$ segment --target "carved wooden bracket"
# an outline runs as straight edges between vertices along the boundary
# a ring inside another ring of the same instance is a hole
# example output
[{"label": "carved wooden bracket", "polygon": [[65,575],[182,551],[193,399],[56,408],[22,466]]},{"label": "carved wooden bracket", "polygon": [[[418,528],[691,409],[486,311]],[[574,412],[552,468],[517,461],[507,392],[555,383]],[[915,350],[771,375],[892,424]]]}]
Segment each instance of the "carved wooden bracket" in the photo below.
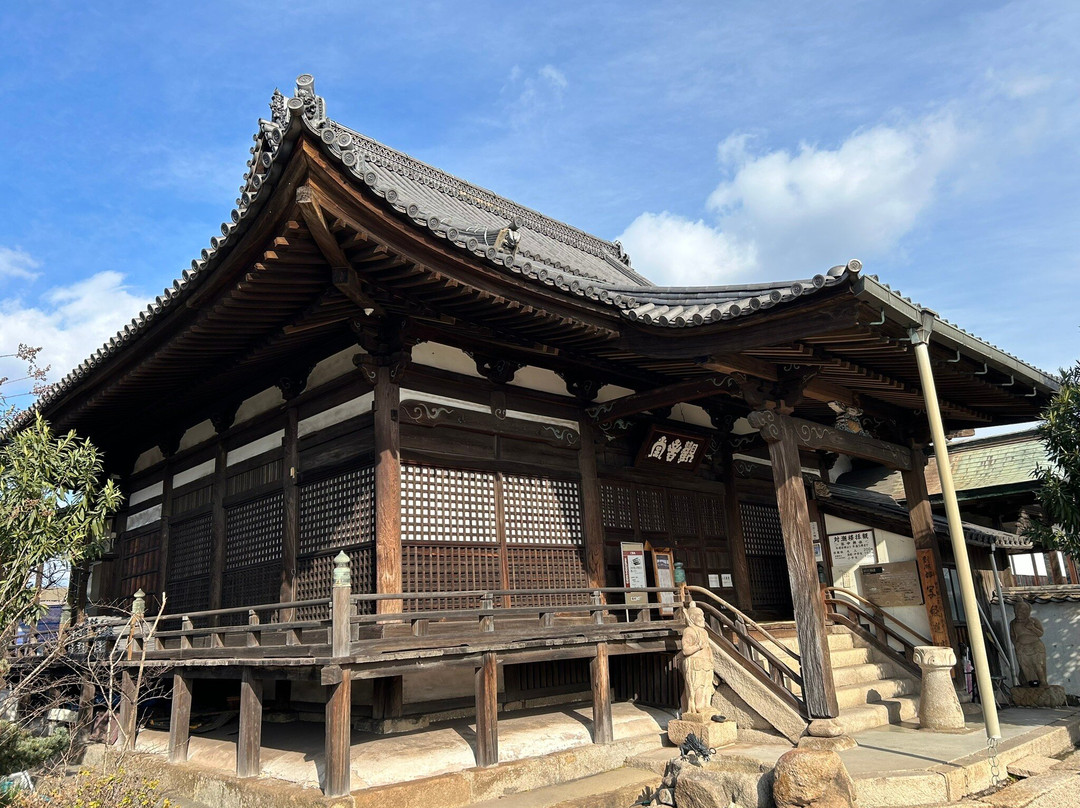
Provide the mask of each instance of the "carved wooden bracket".
[{"label": "carved wooden bracket", "polygon": [[773,410],[757,410],[749,414],[748,419],[751,426],[758,430],[766,442],[773,443],[783,440],[786,431],[798,445],[815,450],[840,453],[873,461],[890,468],[905,470],[913,468],[912,452],[907,448],[863,435],[844,432],[831,427],[792,417]]},{"label": "carved wooden bracket", "polygon": [[494,357],[477,353],[471,353],[478,372],[494,384],[506,384],[510,382],[518,370],[524,366],[522,363],[504,358]]},{"label": "carved wooden bracket", "polygon": [[314,363],[309,363],[284,374],[277,380],[276,385],[286,401],[290,401],[296,398],[305,389],[309,375],[314,368]]},{"label": "carved wooden bracket", "polygon": [[568,393],[573,396],[582,404],[587,404],[594,401],[603,383],[594,376],[589,376],[571,371],[556,371],[564,381]]},{"label": "carved wooden bracket", "polygon": [[498,418],[492,414],[465,409],[445,404],[408,399],[401,402],[398,409],[401,422],[432,428],[446,426],[472,431],[495,434],[543,443],[564,448],[577,448],[581,445],[580,435],[576,430],[559,425],[516,418]]},{"label": "carved wooden bracket", "polygon": [[216,432],[220,434],[230,428],[234,422],[235,416],[239,408],[240,401],[224,404],[216,410],[210,416],[210,420]]}]

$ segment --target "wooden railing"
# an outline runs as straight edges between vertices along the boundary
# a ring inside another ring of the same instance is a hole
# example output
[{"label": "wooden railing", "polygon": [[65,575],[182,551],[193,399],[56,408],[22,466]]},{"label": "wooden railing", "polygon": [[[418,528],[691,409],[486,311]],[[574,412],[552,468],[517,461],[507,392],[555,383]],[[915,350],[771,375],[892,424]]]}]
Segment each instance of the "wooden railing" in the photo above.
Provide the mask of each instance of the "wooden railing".
[{"label": "wooden railing", "polygon": [[[803,682],[800,668],[801,660],[799,655],[733,605],[706,589],[695,586],[686,586],[685,592],[706,615],[706,628],[713,642],[770,690],[802,715],[807,716],[806,705],[801,695]],[[751,633],[751,629],[764,637],[775,647],[776,652]]]},{"label": "wooden railing", "polygon": [[823,591],[827,613],[831,622],[845,626],[868,641],[891,658],[913,673],[921,675],[921,670],[914,661],[914,648],[919,645],[934,645],[931,640],[875,604],[852,591],[837,587],[825,587]]}]

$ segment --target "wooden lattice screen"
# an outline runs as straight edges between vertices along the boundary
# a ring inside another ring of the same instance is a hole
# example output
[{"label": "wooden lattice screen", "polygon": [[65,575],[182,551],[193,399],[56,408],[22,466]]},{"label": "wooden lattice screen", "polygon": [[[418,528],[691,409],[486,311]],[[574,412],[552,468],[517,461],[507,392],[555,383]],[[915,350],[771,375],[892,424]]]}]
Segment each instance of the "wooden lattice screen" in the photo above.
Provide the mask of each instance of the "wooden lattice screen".
[{"label": "wooden lattice screen", "polygon": [[[374,589],[374,467],[370,465],[352,469],[302,485],[299,492],[300,532],[297,565],[297,600],[304,600],[329,597],[332,585],[333,557],[343,550],[350,557],[353,593],[371,593]],[[302,609],[301,618],[317,617],[316,609]]]},{"label": "wooden lattice screen", "polygon": [[[405,464],[402,469],[402,550],[403,588],[405,592],[433,592],[517,588],[579,588],[588,586],[584,563],[580,491],[578,482],[539,477]],[[466,608],[479,606],[477,598],[406,601],[406,608]],[[561,596],[545,599],[527,595],[512,605],[561,605],[583,599]]]},{"label": "wooden lattice screen", "polygon": [[176,521],[171,524],[167,588],[167,612],[172,613],[204,610],[208,608],[212,534],[210,513],[205,513],[186,519]]},{"label": "wooden lattice screen", "polygon": [[753,608],[760,611],[788,615],[792,609],[792,604],[781,523],[777,507],[773,505],[743,501],[739,505],[748,567]]},{"label": "wooden lattice screen", "polygon": [[159,527],[124,534],[119,542],[120,572],[120,592],[122,599],[129,599],[140,588],[145,592],[152,607],[157,607],[160,594],[160,551],[161,533]]},{"label": "wooden lattice screen", "polygon": [[225,567],[222,582],[222,608],[277,602],[280,594],[283,521],[283,493],[277,492],[233,505],[225,509]]}]

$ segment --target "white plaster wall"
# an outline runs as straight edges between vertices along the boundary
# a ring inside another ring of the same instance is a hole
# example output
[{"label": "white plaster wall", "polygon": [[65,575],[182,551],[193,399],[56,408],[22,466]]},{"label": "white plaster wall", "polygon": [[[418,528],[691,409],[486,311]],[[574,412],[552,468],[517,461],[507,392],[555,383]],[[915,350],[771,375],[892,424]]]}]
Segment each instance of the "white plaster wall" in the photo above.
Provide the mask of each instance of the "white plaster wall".
[{"label": "white plaster wall", "polygon": [[211,421],[206,420],[188,428],[182,437],[179,446],[179,450],[185,450],[200,444],[215,437],[216,432]]},{"label": "white plaster wall", "polygon": [[374,392],[369,392],[360,396],[298,421],[298,437],[303,437],[354,417],[371,412],[374,398]]},{"label": "white plaster wall", "polygon": [[352,357],[364,352],[354,345],[319,361],[309,374],[305,389],[309,390],[352,372],[356,369]]},{"label": "white plaster wall", "polygon": [[132,507],[163,494],[163,482],[160,481],[147,487],[132,492],[129,497],[128,504]]},{"label": "white plaster wall", "polygon": [[210,459],[187,469],[178,472],[174,475],[172,484],[174,489],[203,478],[212,475],[216,464],[214,459]]},{"label": "white plaster wall", "polygon": [[628,395],[635,393],[634,390],[616,385],[610,384],[601,387],[595,399],[596,403],[602,403]]},{"label": "white plaster wall", "polygon": [[277,407],[285,402],[278,387],[271,387],[245,400],[238,409],[233,423],[240,423]]},{"label": "white plaster wall", "polygon": [[[1032,616],[1040,620],[1044,629],[1043,641],[1047,655],[1047,675],[1050,684],[1063,686],[1067,694],[1080,697],[1080,602],[1054,602],[1050,603],[1032,603]],[[1007,633],[1007,626],[1002,630],[1000,608],[995,602],[992,606],[993,621],[1000,637]],[[1014,618],[1012,606],[1008,605],[1006,611],[1008,622]]]},{"label": "white plaster wall", "polygon": [[562,396],[568,396],[566,385],[562,378],[550,370],[533,366],[526,366],[518,370],[510,384],[516,386]]},{"label": "white plaster wall", "polygon": [[284,437],[284,429],[282,429],[231,450],[227,454],[226,465],[232,465],[254,457],[277,448],[281,445]]},{"label": "white plaster wall", "polygon": [[414,363],[457,373],[476,378],[483,378],[476,368],[475,361],[463,350],[443,344],[434,342],[422,342],[413,347],[411,356]]},{"label": "white plaster wall", "polygon": [[[873,527],[876,543],[877,563],[887,563],[916,560],[915,541],[910,537]],[[924,604],[906,606],[882,607],[886,612],[927,637],[932,635]],[[858,564],[846,569],[833,566],[833,585],[854,591],[865,597],[861,587],[861,577],[858,573]],[[829,514],[825,514],[826,532],[832,534],[870,529],[872,526],[845,519]]]},{"label": "white plaster wall", "polygon": [[136,473],[151,467],[162,461],[164,458],[159,448],[156,445],[140,454],[135,463],[133,470]]},{"label": "white plaster wall", "polygon": [[701,407],[697,405],[685,403],[679,403],[674,406],[670,418],[673,420],[693,425],[709,428],[713,427],[711,419],[708,413]]}]

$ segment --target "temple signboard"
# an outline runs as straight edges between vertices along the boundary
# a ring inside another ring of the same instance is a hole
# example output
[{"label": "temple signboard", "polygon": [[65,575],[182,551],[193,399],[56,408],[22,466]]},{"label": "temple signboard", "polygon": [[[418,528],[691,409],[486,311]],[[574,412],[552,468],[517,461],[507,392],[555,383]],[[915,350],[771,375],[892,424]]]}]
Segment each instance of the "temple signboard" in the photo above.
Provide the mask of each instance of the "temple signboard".
[{"label": "temple signboard", "polygon": [[833,567],[841,569],[849,569],[867,563],[873,563],[877,562],[875,537],[873,529],[865,529],[839,533],[829,534],[828,539]]},{"label": "temple signboard", "polygon": [[896,606],[918,605],[924,602],[918,567],[916,560],[887,563],[864,566],[859,570],[863,595],[874,604],[885,607]]},{"label": "temple signboard", "polygon": [[636,463],[637,467],[663,467],[675,470],[694,471],[700,463],[707,448],[707,439],[697,433],[653,425],[639,451]]}]

